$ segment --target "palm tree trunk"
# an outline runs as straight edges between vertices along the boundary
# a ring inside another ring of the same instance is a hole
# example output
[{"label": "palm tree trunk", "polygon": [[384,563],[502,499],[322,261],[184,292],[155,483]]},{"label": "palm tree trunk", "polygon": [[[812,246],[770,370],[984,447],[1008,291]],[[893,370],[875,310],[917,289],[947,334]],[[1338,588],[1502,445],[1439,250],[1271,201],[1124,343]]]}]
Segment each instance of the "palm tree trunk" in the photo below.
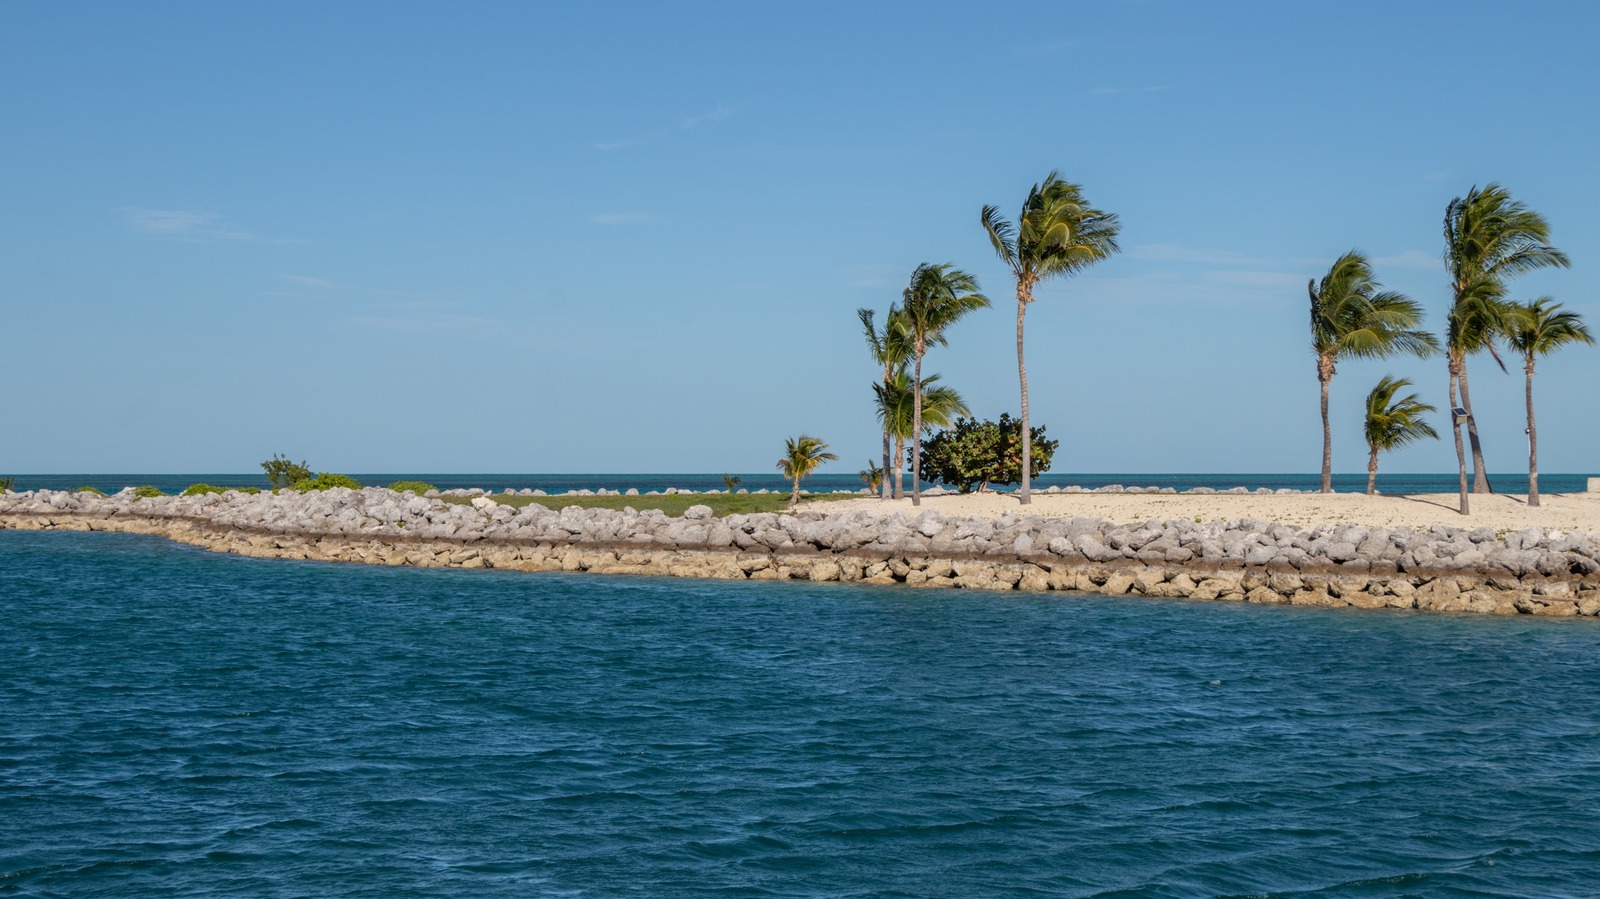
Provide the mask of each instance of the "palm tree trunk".
[{"label": "palm tree trunk", "polygon": [[1458,458],[1460,515],[1470,515],[1465,453],[1459,424],[1456,420],[1454,411],[1457,407],[1457,380],[1458,363],[1454,360],[1450,361],[1449,412],[1456,453]]},{"label": "palm tree trunk", "polygon": [[1332,464],[1331,441],[1331,429],[1329,415],[1329,387],[1333,371],[1332,360],[1324,356],[1318,356],[1318,375],[1320,386],[1320,406],[1323,435],[1323,446],[1320,493],[1331,493],[1331,470]]},{"label": "palm tree trunk", "polygon": [[1018,304],[1016,337],[1021,407],[1020,419],[1022,448],[1021,461],[1021,475],[1018,493],[1019,502],[1025,506],[1031,503],[1030,487],[1031,465],[1031,433],[1028,383],[1024,359],[1024,323],[1026,307],[1031,300],[1031,292],[1025,284],[1019,283],[1017,289]]},{"label": "palm tree trunk", "polygon": [[1533,396],[1534,363],[1530,353],[1526,367],[1526,385],[1525,390],[1527,414],[1527,432],[1529,444],[1529,475],[1527,505],[1531,507],[1541,506],[1538,488],[1537,443]]},{"label": "palm tree trunk", "polygon": [[920,487],[920,437],[922,421],[922,384],[920,376],[922,355],[920,351],[915,354],[913,384],[913,396],[914,404],[912,446],[912,469],[913,473],[912,500],[913,506],[921,506]]},{"label": "palm tree trunk", "polygon": [[1371,448],[1368,466],[1368,480],[1366,493],[1370,496],[1376,494],[1375,485],[1375,481],[1378,468],[1378,452],[1376,448]]},{"label": "palm tree trunk", "polygon": [[[892,487],[889,474],[890,470],[891,439],[889,415],[885,409],[882,450],[883,456],[883,481],[881,487],[882,499],[887,500],[891,499]],[[891,384],[892,366],[886,365],[883,382],[886,388]]]},{"label": "palm tree trunk", "polygon": [[1478,432],[1470,400],[1466,367],[1463,359],[1459,374],[1461,406],[1467,413],[1466,425],[1470,441],[1474,474],[1472,489],[1474,493],[1485,494],[1493,492],[1487,475]]},{"label": "palm tree trunk", "polygon": [[897,435],[895,439],[894,461],[895,465],[895,476],[894,499],[898,500],[904,498],[903,478],[904,444],[903,439]]},{"label": "palm tree trunk", "polygon": [[794,479],[792,496],[789,505],[789,509],[792,510],[796,508],[800,497],[800,477],[796,476]]}]

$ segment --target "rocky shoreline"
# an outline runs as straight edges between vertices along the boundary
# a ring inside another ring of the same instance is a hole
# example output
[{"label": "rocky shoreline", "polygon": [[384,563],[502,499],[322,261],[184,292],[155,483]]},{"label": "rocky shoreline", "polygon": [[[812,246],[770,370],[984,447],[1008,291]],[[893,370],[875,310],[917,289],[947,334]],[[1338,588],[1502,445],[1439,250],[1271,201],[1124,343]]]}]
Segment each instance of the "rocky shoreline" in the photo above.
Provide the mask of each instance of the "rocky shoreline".
[{"label": "rocky shoreline", "polygon": [[111,496],[45,490],[0,496],[0,529],[107,531],[156,534],[207,549],[255,557],[431,567],[491,568],[735,579],[836,581],[1037,592],[1075,590],[1102,594],[1327,606],[1590,617],[1600,615],[1600,541],[1582,532],[1443,527],[1386,529],[1344,524],[1306,528],[1258,519],[1201,522],[1169,519],[1119,525],[1091,518],[956,518],[929,511],[916,515],[801,510],[796,514],[759,513],[716,517],[707,506],[692,506],[680,519],[655,511],[507,506],[481,495],[467,504],[374,488],[305,493],[135,497],[130,490]]}]

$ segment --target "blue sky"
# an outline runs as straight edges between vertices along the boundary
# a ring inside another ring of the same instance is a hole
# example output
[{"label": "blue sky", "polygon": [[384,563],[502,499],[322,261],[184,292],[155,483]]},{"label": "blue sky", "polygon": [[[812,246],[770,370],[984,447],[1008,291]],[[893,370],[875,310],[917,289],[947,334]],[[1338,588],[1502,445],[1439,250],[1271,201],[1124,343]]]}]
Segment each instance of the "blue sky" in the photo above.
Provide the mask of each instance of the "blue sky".
[{"label": "blue sky", "polygon": [[[1061,441],[1056,472],[1312,472],[1321,462],[1317,388],[1306,323],[1306,282],[1351,247],[1369,253],[1384,284],[1420,300],[1439,329],[1448,297],[1440,258],[1443,209],[1471,186],[1497,180],[1548,219],[1574,267],[1519,278],[1517,297],[1554,296],[1600,327],[1596,67],[1591,44],[1599,16],[1586,4],[1129,2],[1098,4],[786,4],[86,3],[10,2],[0,12],[0,265],[7,425],[0,432],[0,471],[247,471],[278,450],[331,471],[768,471],[789,434],[813,433],[830,442],[852,472],[878,451],[857,307],[887,308],[918,263],[951,261],[977,275],[996,306],[961,323],[926,361],[985,418],[1017,409],[1013,286],[977,224],[986,202],[1014,216],[1029,187],[1055,168],[1122,221],[1122,253],[1083,275],[1043,286],[1026,319],[1033,416]],[[1600,351],[1578,347],[1542,361],[1537,383],[1542,470],[1600,473]],[[1414,378],[1427,401],[1446,406],[1443,361],[1345,362],[1333,384],[1336,471],[1364,470],[1359,411],[1365,393],[1385,372]],[[1479,357],[1468,368],[1491,471],[1525,465],[1521,372]],[[1440,440],[1386,458],[1385,471],[1453,471],[1453,446]]]}]

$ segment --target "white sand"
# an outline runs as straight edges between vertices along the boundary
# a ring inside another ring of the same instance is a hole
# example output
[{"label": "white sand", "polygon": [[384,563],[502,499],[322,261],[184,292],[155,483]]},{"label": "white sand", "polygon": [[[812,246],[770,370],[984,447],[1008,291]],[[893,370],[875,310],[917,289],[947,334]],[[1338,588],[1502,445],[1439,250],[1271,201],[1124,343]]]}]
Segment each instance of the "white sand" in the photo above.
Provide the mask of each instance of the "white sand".
[{"label": "white sand", "polygon": [[809,507],[829,513],[865,510],[885,515],[900,511],[912,516],[925,509],[937,509],[942,516],[996,518],[1011,512],[1024,516],[1101,518],[1117,524],[1159,519],[1209,521],[1254,518],[1308,527],[1324,523],[1348,523],[1389,528],[1404,527],[1423,528],[1436,524],[1459,528],[1489,527],[1517,530],[1533,527],[1600,534],[1600,493],[1541,494],[1541,507],[1529,508],[1522,494],[1471,495],[1469,516],[1459,515],[1458,494],[1367,495],[1359,493],[1273,495],[1205,494],[1034,494],[1030,506],[1023,506],[1010,494],[986,493],[923,498],[921,510],[913,507],[910,500],[857,499],[816,503]]}]

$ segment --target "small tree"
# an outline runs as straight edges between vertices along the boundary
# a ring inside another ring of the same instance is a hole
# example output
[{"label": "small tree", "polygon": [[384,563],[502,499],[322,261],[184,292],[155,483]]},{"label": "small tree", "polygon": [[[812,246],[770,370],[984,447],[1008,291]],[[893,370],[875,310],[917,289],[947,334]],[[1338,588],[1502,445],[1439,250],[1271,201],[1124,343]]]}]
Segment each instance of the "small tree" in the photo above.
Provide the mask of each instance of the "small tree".
[{"label": "small tree", "polygon": [[726,491],[730,493],[734,492],[742,482],[742,478],[735,475],[725,473],[722,478]]},{"label": "small tree", "polygon": [[274,454],[272,459],[260,463],[272,488],[276,490],[290,487],[301,481],[310,480],[314,475],[305,462],[296,464],[280,454]]},{"label": "small tree", "polygon": [[837,460],[837,455],[827,451],[829,445],[820,439],[809,435],[802,435],[797,438],[793,437],[787,438],[784,456],[778,460],[777,467],[785,477],[793,480],[793,489],[789,509],[795,508],[799,501],[801,480],[810,474],[823,463]]},{"label": "small tree", "polygon": [[884,471],[877,463],[869,459],[867,468],[858,472],[858,475],[863,481],[871,492],[876,493],[882,485],[884,477]]},{"label": "small tree", "polygon": [[1368,394],[1366,402],[1365,435],[1369,453],[1367,495],[1374,495],[1379,452],[1392,450],[1426,438],[1438,439],[1438,434],[1422,417],[1423,413],[1436,411],[1434,406],[1422,402],[1414,392],[1396,401],[1395,394],[1413,383],[1408,379],[1395,379],[1386,375]]},{"label": "small tree", "polygon": [[[930,479],[953,485],[962,493],[986,490],[990,484],[1018,484],[1023,478],[1022,439],[1022,423],[1003,412],[998,422],[962,418],[957,420],[954,427],[938,432],[924,444],[919,466]],[[1032,474],[1047,472],[1060,441],[1045,438],[1045,426],[1029,428],[1032,447]]]}]

